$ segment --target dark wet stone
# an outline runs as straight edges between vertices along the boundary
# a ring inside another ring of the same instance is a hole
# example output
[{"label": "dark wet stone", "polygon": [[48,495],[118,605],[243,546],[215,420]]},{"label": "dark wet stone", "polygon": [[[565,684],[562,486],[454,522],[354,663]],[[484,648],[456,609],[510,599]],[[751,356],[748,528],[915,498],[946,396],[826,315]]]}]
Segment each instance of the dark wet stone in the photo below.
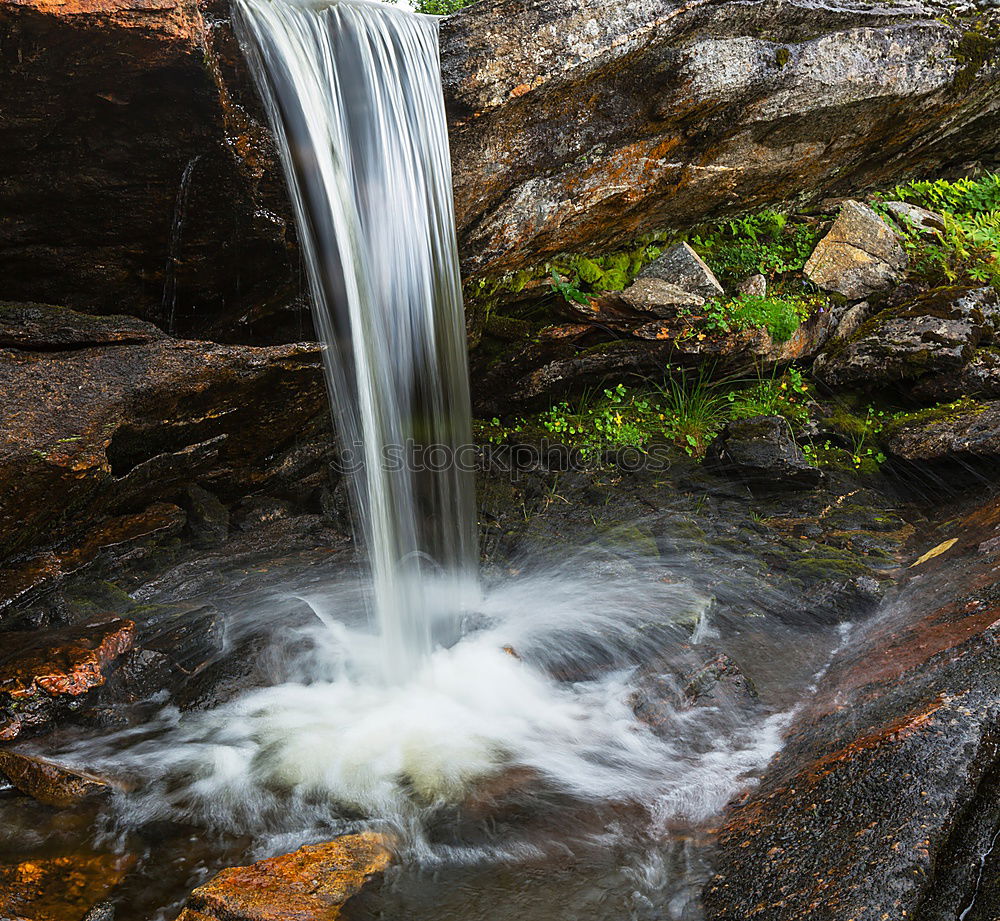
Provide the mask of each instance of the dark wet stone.
[{"label": "dark wet stone", "polygon": [[89,797],[109,793],[113,787],[107,780],[91,773],[74,769],[42,758],[7,749],[0,750],[0,773],[5,777],[22,793],[44,804],[59,807],[69,806]]},{"label": "dark wet stone", "polygon": [[[994,574],[1000,553],[980,554],[979,545],[1000,526],[1000,505],[995,501],[948,527],[950,549],[914,566],[900,595],[882,617],[867,627],[834,662],[788,732],[787,745],[771,765],[758,788],[735,804],[720,834],[717,873],[704,890],[706,916],[713,921],[754,917],[763,921],[925,918],[921,908],[937,904],[932,919],[956,918],[975,892],[980,863],[963,844],[993,836],[1000,820],[996,778],[999,763],[995,741],[1000,725],[1000,599]],[[994,816],[987,829],[977,829],[978,816]]]},{"label": "dark wet stone", "polygon": [[807,488],[817,485],[823,478],[822,472],[808,462],[794,440],[786,420],[781,416],[762,417],[728,423],[709,447],[705,459],[706,467],[730,477],[754,483],[778,486],[785,485]]}]

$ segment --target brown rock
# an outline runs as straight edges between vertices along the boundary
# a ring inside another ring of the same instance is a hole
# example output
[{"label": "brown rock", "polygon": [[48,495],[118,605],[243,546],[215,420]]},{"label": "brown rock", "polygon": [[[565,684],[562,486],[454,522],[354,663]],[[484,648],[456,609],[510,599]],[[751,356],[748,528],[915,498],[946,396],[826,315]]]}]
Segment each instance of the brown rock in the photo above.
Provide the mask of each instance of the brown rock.
[{"label": "brown rock", "polygon": [[56,708],[103,685],[109,672],[134,643],[135,626],[132,621],[112,619],[55,630],[3,633],[0,655],[0,711],[5,707],[13,710],[17,720],[8,724],[8,739],[18,735],[26,728],[41,725],[50,720]]},{"label": "brown rock", "polygon": [[0,916],[6,921],[69,921],[81,918],[122,880],[132,862],[132,858],[109,854],[81,855],[28,858],[15,863],[0,862]]},{"label": "brown rock", "polygon": [[[30,335],[21,335],[19,348],[0,349],[0,416],[6,421],[0,434],[0,531],[4,536],[4,556],[28,556],[39,548],[54,548],[50,557],[36,557],[20,566],[34,567],[40,576],[78,567],[92,559],[100,547],[177,526],[177,503],[187,502],[186,489],[195,479],[224,501],[256,489],[266,482],[267,460],[290,448],[299,434],[317,419],[325,423],[327,411],[319,345],[303,344],[259,349],[153,337],[145,323],[89,317],[63,309],[33,306]],[[0,335],[18,329],[24,308],[0,304]],[[74,536],[84,527],[88,535],[60,549],[60,540]],[[171,502],[173,511],[154,503]]]},{"label": "brown rock", "polygon": [[859,299],[886,288],[899,281],[907,263],[907,258],[897,235],[870,207],[855,201],[846,201],[830,231],[819,243],[805,266],[805,275],[821,288],[839,293],[851,299]]},{"label": "brown rock", "polygon": [[336,921],[345,903],[373,877],[388,866],[391,856],[384,836],[371,832],[342,836],[328,843],[304,847],[292,853],[259,861],[249,866],[225,869],[209,882],[191,892],[183,917],[195,921],[207,918],[217,921],[295,921],[308,918],[312,921]]},{"label": "brown rock", "polygon": [[16,789],[42,803],[58,807],[68,806],[94,795],[109,792],[112,786],[105,780],[95,775],[73,769],[48,760],[14,751],[0,749],[0,773],[10,781]]}]

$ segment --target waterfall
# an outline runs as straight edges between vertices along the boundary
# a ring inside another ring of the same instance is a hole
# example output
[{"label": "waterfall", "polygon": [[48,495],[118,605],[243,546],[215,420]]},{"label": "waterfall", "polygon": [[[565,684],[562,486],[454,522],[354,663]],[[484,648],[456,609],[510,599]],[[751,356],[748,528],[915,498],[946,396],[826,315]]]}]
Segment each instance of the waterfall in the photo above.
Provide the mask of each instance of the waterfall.
[{"label": "waterfall", "polygon": [[341,447],[341,466],[351,472],[355,529],[366,548],[371,572],[371,605],[380,636],[386,678],[399,681],[413,673],[434,647],[457,638],[460,617],[474,590],[477,558],[473,498],[469,394],[464,317],[455,233],[449,149],[440,73],[437,19],[366,0],[235,0],[236,20],[279,146],[308,273],[317,330],[326,347],[326,375]]}]

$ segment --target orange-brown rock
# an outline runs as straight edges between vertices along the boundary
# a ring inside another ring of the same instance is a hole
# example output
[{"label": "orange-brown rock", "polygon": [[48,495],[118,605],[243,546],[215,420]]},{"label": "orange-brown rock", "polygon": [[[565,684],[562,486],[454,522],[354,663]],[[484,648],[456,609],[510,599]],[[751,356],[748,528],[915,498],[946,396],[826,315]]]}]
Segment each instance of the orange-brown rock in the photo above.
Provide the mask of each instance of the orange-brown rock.
[{"label": "orange-brown rock", "polygon": [[111,854],[79,855],[31,858],[12,863],[0,862],[0,916],[6,921],[78,921],[122,880],[132,860],[126,857]]},{"label": "orange-brown rock", "polygon": [[48,723],[56,708],[104,684],[108,673],[134,644],[135,626],[131,620],[108,619],[55,630],[0,633],[0,715],[6,710],[15,717],[9,720],[9,739],[19,735],[23,729]]},{"label": "orange-brown rock", "polygon": [[227,868],[206,884],[194,890],[189,898],[183,917],[187,921],[199,921],[203,918],[228,921],[336,921],[345,903],[376,875],[385,870],[392,857],[384,837],[370,831],[338,838],[330,842],[301,848],[295,852],[263,860],[245,867]]},{"label": "orange-brown rock", "polygon": [[0,774],[7,778],[16,789],[42,803],[58,807],[68,806],[94,795],[109,792],[112,786],[102,778],[86,772],[73,769],[45,759],[10,750],[0,750]]}]

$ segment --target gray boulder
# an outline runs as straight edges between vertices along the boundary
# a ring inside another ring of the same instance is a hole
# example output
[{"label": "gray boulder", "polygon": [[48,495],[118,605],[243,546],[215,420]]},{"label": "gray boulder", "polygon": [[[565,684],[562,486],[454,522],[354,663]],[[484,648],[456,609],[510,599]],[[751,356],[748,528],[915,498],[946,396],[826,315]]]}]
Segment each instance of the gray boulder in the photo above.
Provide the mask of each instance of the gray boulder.
[{"label": "gray boulder", "polygon": [[686,243],[678,243],[670,248],[640,272],[639,279],[658,279],[676,286],[682,290],[700,297],[706,300],[724,295],[724,290],[712,271],[696,252]]},{"label": "gray boulder", "polygon": [[954,376],[968,363],[979,345],[992,340],[1000,325],[1000,300],[994,288],[986,287],[949,286],[932,290],[896,308],[886,310],[864,325],[836,351],[819,356],[814,367],[815,376],[829,386],[853,386],[865,389],[910,381],[945,372]]},{"label": "gray boulder", "polygon": [[889,201],[885,206],[895,220],[903,226],[912,228],[925,235],[931,235],[944,229],[944,223],[941,214],[906,202],[896,201]]},{"label": "gray boulder", "polygon": [[897,234],[868,205],[848,200],[843,206],[830,231],[819,243],[805,266],[805,275],[821,288],[844,295],[850,299],[860,299],[878,291],[887,289],[900,280],[907,264],[907,258]]}]

